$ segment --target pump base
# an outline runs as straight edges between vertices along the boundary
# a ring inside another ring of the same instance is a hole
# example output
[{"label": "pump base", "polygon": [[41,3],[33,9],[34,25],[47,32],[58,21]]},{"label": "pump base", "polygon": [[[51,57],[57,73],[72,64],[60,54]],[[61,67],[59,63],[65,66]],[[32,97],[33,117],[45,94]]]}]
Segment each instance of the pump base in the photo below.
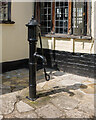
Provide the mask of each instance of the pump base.
[{"label": "pump base", "polygon": [[38,97],[34,98],[29,98],[27,95],[26,97],[27,99],[33,101],[35,101],[37,98]]}]

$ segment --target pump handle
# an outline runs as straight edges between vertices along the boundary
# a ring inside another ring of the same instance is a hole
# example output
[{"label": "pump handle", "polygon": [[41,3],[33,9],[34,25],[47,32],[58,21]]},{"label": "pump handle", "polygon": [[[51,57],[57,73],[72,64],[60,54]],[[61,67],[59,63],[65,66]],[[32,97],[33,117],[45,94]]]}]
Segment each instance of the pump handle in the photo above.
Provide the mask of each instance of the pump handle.
[{"label": "pump handle", "polygon": [[[50,79],[50,75],[46,73],[46,69],[44,65],[43,65],[45,76],[46,81],[49,81]],[[39,31],[39,36],[40,42],[41,52],[44,57],[44,55],[42,45],[42,41],[40,32]]]}]

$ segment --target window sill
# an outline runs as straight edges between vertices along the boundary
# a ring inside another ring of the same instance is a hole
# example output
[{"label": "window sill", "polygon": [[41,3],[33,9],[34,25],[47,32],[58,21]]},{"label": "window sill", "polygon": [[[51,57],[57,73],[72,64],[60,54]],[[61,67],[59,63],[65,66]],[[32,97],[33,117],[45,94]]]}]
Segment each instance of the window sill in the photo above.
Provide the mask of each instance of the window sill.
[{"label": "window sill", "polygon": [[0,21],[0,24],[14,24],[16,22],[12,21]]},{"label": "window sill", "polygon": [[85,41],[85,39],[90,40],[93,38],[90,36],[79,36],[66,34],[42,34],[42,37],[51,37],[60,38],[73,39],[82,39],[80,40],[84,39]]}]

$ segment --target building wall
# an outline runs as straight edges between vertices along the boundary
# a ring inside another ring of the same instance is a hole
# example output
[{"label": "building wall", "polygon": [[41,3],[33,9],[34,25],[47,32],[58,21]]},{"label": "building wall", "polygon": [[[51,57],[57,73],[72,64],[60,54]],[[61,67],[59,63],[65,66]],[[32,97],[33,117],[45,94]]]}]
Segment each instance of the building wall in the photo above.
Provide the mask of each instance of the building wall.
[{"label": "building wall", "polygon": [[2,60],[2,26],[0,26],[0,63]]},{"label": "building wall", "polygon": [[[96,28],[95,30],[96,26],[96,22],[94,21],[96,21],[94,16],[96,16],[95,13],[96,15],[96,8],[95,10],[96,6],[96,2],[92,1],[92,5],[91,18],[91,34],[92,38],[91,40],[85,39],[86,40],[82,39],[70,39],[56,38],[52,37],[54,38],[49,37],[51,38],[42,37],[43,44],[43,48],[51,49],[55,50],[64,51],[78,53],[83,53],[96,54],[95,44],[94,44],[96,40],[96,36],[95,32],[96,34]],[[38,43],[38,47],[40,47],[39,42]]]},{"label": "building wall", "polygon": [[[15,24],[4,24],[0,25],[0,44],[2,44],[2,50],[0,46],[0,55],[2,52],[2,59],[0,56],[0,62],[13,61],[28,58],[28,49],[27,32],[27,27],[24,25],[29,22],[29,21],[32,16],[34,7],[34,3],[27,3],[21,2],[23,3],[17,2],[13,2],[12,5],[12,20],[15,21]],[[94,16],[96,16],[96,3],[92,2],[92,18],[91,22],[92,30],[92,40],[72,39],[54,38],[48,37],[50,38],[42,37],[43,47],[44,48],[55,50],[71,52],[80,53],[87,53],[91,54],[95,53],[96,54],[95,46],[96,44],[96,34],[93,33],[96,33],[96,21]],[[40,47],[39,42],[38,40],[37,46]]]},{"label": "building wall", "polygon": [[96,16],[95,18],[96,14],[96,0],[95,1],[94,3],[93,1],[93,12],[92,10],[93,15],[92,18],[93,22],[92,20],[93,26],[93,31],[94,43],[94,52],[96,55]]},{"label": "building wall", "polygon": [[[76,52],[81,53],[86,53],[93,54],[94,52],[94,44],[93,39],[91,40],[86,40],[88,39],[83,40],[79,39],[70,39],[56,38],[48,38],[42,37],[43,48],[45,48],[49,49],[62,51],[73,52],[78,53]],[[38,40],[38,47],[40,47],[39,42]]]},{"label": "building wall", "polygon": [[[1,24],[0,26],[1,30],[0,28],[0,34],[2,34],[2,38],[0,38],[0,45],[2,41],[2,59],[1,57],[0,62],[12,61],[28,58],[28,49],[27,32],[27,27],[24,25],[28,23],[31,18],[34,11],[34,8],[33,3],[27,2],[29,3],[25,2],[26,3],[22,2],[21,3],[19,2],[13,2],[11,8],[12,6],[12,15],[11,17],[13,22],[14,20],[15,24]],[[1,49],[0,47],[0,51],[1,53]]]},{"label": "building wall", "polygon": [[[49,37],[49,38],[42,37],[43,44],[43,48],[46,48],[42,51],[44,51],[44,56],[46,57],[47,61],[47,66],[50,67],[60,70],[64,70],[62,71],[67,72],[75,74],[89,77],[96,78],[95,72],[96,72],[96,39],[96,16],[96,2],[92,1],[91,21],[91,32],[92,40],[84,39],[70,39],[56,38],[52,37],[54,38]],[[40,50],[38,47],[38,51],[39,53],[40,51]],[[39,43],[38,41],[38,46],[39,47],[40,47]]]}]

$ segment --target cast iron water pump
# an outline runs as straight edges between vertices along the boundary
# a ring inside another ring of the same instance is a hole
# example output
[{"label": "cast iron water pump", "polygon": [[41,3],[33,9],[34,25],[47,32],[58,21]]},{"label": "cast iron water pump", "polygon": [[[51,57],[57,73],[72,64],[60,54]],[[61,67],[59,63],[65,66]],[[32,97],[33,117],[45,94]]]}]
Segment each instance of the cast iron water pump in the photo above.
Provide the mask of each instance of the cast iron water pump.
[{"label": "cast iron water pump", "polygon": [[46,58],[44,56],[37,54],[37,50],[36,46],[38,39],[38,35],[40,39],[41,50],[42,49],[42,45],[40,31],[40,27],[38,26],[40,26],[36,20],[35,20],[33,16],[32,18],[28,24],[26,25],[28,28],[28,34],[29,48],[29,95],[28,99],[32,100],[33,102],[36,98],[36,77],[37,63],[37,59],[38,57],[42,59],[44,70],[45,74],[45,78],[47,81],[51,78],[50,77],[46,72],[45,66],[46,62]]}]

